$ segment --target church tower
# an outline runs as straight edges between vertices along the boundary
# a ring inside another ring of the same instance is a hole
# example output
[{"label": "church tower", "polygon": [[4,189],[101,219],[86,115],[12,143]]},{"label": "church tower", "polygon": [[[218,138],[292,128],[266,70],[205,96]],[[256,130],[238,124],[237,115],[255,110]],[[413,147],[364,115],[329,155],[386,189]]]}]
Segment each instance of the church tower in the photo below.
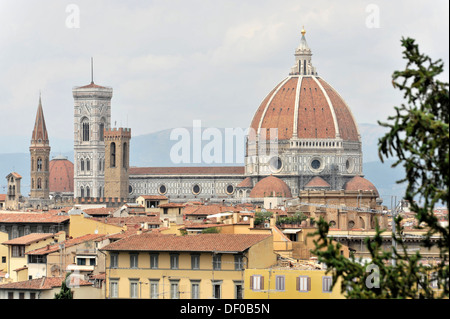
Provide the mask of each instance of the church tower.
[{"label": "church tower", "polygon": [[34,129],[32,135],[30,148],[31,162],[31,188],[30,197],[38,199],[49,199],[49,164],[50,150],[48,134],[46,128],[43,110],[41,101],[41,97],[39,97],[39,102]]},{"label": "church tower", "polygon": [[105,135],[105,199],[114,198],[121,200],[127,200],[129,192],[129,156],[131,133],[131,128],[115,128],[111,130],[105,130],[104,137]]},{"label": "church tower", "polygon": [[73,88],[74,106],[74,198],[100,198],[104,197],[104,183],[105,153],[104,130],[110,129],[111,115],[111,101],[113,94],[113,90],[109,87],[105,87],[95,84],[92,76],[90,85]]}]

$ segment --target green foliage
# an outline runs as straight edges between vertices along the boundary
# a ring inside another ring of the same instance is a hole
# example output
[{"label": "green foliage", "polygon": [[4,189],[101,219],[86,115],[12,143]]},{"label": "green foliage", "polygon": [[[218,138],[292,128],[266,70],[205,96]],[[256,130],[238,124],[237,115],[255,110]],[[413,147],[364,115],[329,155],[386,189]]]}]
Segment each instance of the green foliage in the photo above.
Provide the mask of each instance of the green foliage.
[{"label": "green foliage", "polygon": [[211,228],[207,228],[202,230],[202,234],[209,234],[220,233],[220,229],[217,227],[209,227]]},{"label": "green foliage", "polygon": [[278,218],[277,223],[277,225],[286,224],[301,224],[301,222],[307,219],[307,216],[305,215],[301,212],[297,212],[292,216],[282,217]]},{"label": "green foliage", "polygon": [[272,213],[270,212],[256,212],[255,215],[254,223],[255,227],[257,225],[264,224],[264,222],[269,221],[272,216]]},{"label": "green foliage", "polygon": [[[425,265],[419,252],[408,254],[407,247],[402,237],[401,216],[395,217],[396,233],[392,235],[395,245],[391,251],[383,251],[381,234],[385,231],[376,227],[376,235],[372,238],[365,238],[365,245],[369,250],[371,261],[370,265],[354,258],[346,258],[339,254],[341,245],[332,241],[328,236],[329,225],[322,219],[317,223],[318,229],[315,234],[319,238],[314,240],[315,248],[312,252],[318,256],[319,261],[324,262],[333,276],[333,286],[340,279],[342,292],[349,298],[449,298],[449,276],[448,257],[449,249],[448,226],[442,227],[433,213],[434,206],[438,203],[444,204],[448,210],[449,158],[449,98],[448,83],[444,83],[435,78],[443,71],[443,64],[441,60],[434,62],[427,56],[419,52],[418,46],[412,38],[402,39],[403,53],[407,63],[405,70],[393,72],[393,86],[404,92],[404,97],[407,103],[395,108],[396,115],[388,118],[388,123],[378,123],[391,130],[379,140],[379,158],[398,157],[393,166],[403,165],[405,169],[405,178],[398,183],[408,182],[405,197],[411,204],[411,210],[415,212],[419,224],[425,225],[427,233],[421,244],[425,247],[439,249],[440,264]],[[369,268],[374,266],[379,271],[378,289],[370,281],[375,278]],[[439,290],[431,290],[431,281],[435,282]],[[431,236],[438,237],[438,240],[431,240]]]},{"label": "green foliage", "polygon": [[61,289],[59,293],[55,293],[54,299],[73,299],[73,295],[71,289],[67,286],[66,282],[68,279],[70,275],[70,273],[67,273],[64,280],[62,282]]}]

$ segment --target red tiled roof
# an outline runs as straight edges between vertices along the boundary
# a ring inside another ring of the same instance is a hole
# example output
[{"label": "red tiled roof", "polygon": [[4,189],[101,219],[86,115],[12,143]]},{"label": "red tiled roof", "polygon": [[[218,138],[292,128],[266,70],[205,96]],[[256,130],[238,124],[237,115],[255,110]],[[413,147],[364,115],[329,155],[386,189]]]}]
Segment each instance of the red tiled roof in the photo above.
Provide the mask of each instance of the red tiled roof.
[{"label": "red tiled roof", "polygon": [[135,225],[139,225],[144,223],[155,224],[160,224],[160,220],[158,216],[152,216],[140,215],[142,216],[136,215],[138,216],[118,217],[93,218],[96,220],[107,224],[109,224],[119,226],[127,225],[130,226]]},{"label": "red tiled roof", "polygon": [[107,88],[96,84],[93,82],[92,82],[88,85],[83,86],[81,87],[77,87],[81,89],[88,88]]},{"label": "red tiled roof", "polygon": [[240,209],[231,206],[209,205],[196,205],[194,206],[185,206],[183,214],[186,215],[206,215],[204,216],[225,212],[232,212],[237,211],[237,213]]},{"label": "red tiled roof", "polygon": [[169,199],[165,196],[161,195],[142,195],[138,197],[141,197],[146,200],[165,200]]},{"label": "red tiled roof", "polygon": [[[48,290],[54,288],[61,287],[62,283],[64,279],[63,277],[41,277],[43,278],[33,279],[29,280],[4,284],[0,285],[0,289],[10,289],[31,290]],[[92,286],[92,283],[80,279],[79,282],[77,280],[77,284],[81,286]]]},{"label": "red tiled roof", "polygon": [[35,242],[55,236],[55,234],[49,233],[32,233],[27,235],[15,238],[2,243],[2,244],[7,245],[28,245],[34,242]]},{"label": "red tiled roof", "polygon": [[100,250],[113,251],[185,251],[208,252],[216,251],[217,252],[241,252],[272,235],[264,235],[260,234],[256,235],[244,234],[203,234],[188,236],[162,235],[150,232],[139,235],[131,236],[105,246]]},{"label": "red tiled roof", "polygon": [[13,177],[16,179],[20,179],[23,177],[21,175],[16,172],[14,172],[10,173],[7,177],[9,177],[9,175],[15,176]]},{"label": "red tiled roof", "polygon": [[182,208],[186,206],[186,204],[178,203],[164,203],[166,204],[161,204],[157,207],[164,208]]},{"label": "red tiled roof", "polygon": [[93,216],[98,215],[108,215],[112,213],[117,210],[117,208],[111,207],[102,207],[104,208],[99,208],[83,209],[83,213],[84,212],[89,215]]},{"label": "red tiled roof", "polygon": [[246,177],[243,181],[239,183],[236,187],[241,188],[239,187],[244,187],[249,188],[253,187],[253,185],[252,181],[250,177]]},{"label": "red tiled roof", "polygon": [[6,199],[7,195],[5,194],[0,194],[0,202],[6,201]]},{"label": "red tiled roof", "polygon": [[60,244],[64,243],[64,244],[66,248],[80,244],[89,241],[95,240],[106,236],[102,234],[86,234],[88,235],[81,236],[76,238],[68,239],[60,243],[57,243],[53,245],[49,245],[45,247],[30,251],[25,254],[34,255],[44,255],[52,253],[58,251],[60,248]]},{"label": "red tiled roof", "polygon": [[65,222],[70,220],[70,216],[59,216],[52,213],[22,213],[18,212],[16,213],[6,213],[0,214],[0,223],[60,223]]},{"label": "red tiled roof", "polygon": [[212,166],[210,167],[130,167],[129,172],[130,175],[243,175],[245,172],[245,166],[230,166],[216,167]]},{"label": "red tiled roof", "polygon": [[309,188],[318,187],[331,187],[331,185],[322,178],[318,176],[316,176],[310,180],[310,181],[304,186]]},{"label": "red tiled roof", "polygon": [[376,188],[371,182],[364,178],[359,176],[356,176],[344,184],[344,190],[353,191],[360,191],[358,190],[365,191],[375,191],[378,195],[378,192]]},{"label": "red tiled roof", "polygon": [[250,193],[250,198],[257,198],[270,197],[272,196],[277,197],[279,196],[288,198],[292,198],[291,192],[288,186],[285,182],[278,178],[274,176],[270,175],[270,176],[264,178],[257,183]]}]

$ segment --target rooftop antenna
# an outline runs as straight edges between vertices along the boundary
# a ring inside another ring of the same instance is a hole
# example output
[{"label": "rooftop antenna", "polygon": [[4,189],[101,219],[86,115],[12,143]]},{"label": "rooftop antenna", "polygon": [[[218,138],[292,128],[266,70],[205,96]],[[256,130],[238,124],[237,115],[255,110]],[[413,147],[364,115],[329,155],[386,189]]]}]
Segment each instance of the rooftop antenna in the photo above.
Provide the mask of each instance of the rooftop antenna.
[{"label": "rooftop antenna", "polygon": [[91,57],[91,84],[93,84],[94,83],[93,78],[93,57]]}]

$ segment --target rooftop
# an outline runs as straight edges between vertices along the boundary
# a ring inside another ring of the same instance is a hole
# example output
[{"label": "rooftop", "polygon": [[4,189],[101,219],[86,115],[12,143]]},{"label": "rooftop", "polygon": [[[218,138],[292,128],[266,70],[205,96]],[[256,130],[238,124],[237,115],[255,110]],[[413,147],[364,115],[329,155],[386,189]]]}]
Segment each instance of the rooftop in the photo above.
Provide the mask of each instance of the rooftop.
[{"label": "rooftop", "polygon": [[106,246],[100,250],[113,251],[172,251],[185,252],[189,251],[202,252],[242,252],[259,242],[271,236],[272,235],[227,234],[203,234],[188,236],[165,235],[148,232],[140,235],[130,236]]}]

